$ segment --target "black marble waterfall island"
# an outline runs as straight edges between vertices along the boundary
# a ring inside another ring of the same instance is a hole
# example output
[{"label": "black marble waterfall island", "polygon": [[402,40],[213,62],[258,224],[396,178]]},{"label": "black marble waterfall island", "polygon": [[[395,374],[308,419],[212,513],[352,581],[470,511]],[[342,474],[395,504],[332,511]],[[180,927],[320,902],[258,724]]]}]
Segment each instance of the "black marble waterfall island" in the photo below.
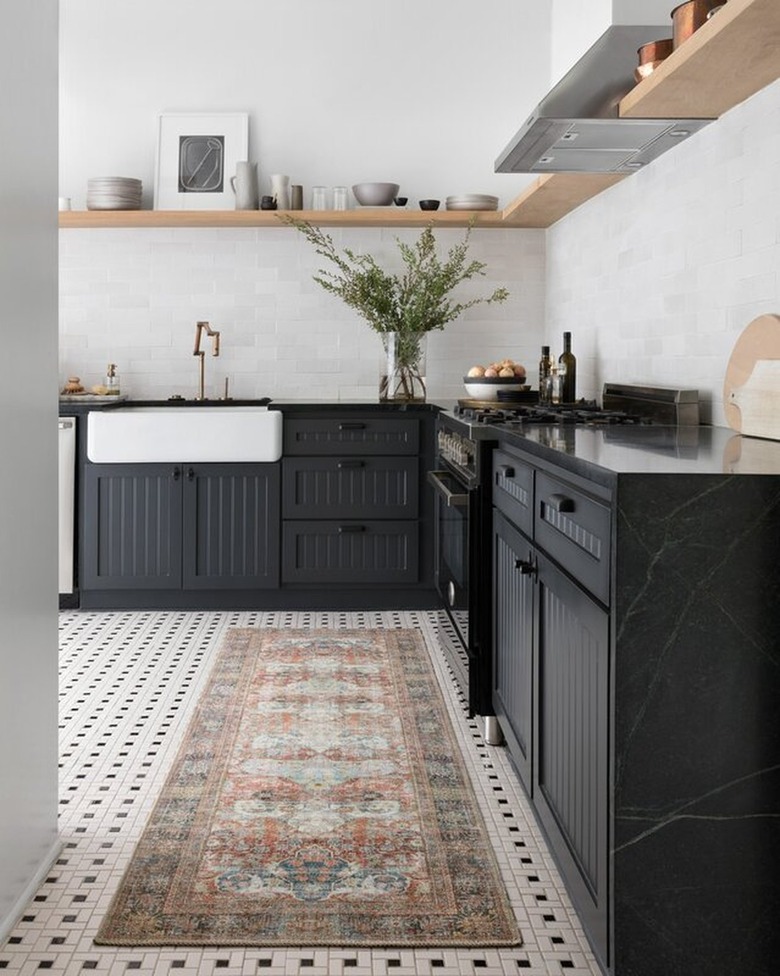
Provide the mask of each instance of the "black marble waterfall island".
[{"label": "black marble waterfall island", "polygon": [[[780,443],[742,438],[723,428],[640,428],[600,430],[539,428],[500,437],[499,450],[532,473],[529,522],[501,500],[502,484],[494,480],[495,532],[497,699],[504,709],[510,749],[604,969],[615,976],[766,976],[778,972],[780,900],[776,854],[780,849],[780,612]],[[575,568],[550,549],[550,531],[583,555]],[[507,679],[507,660],[532,686],[524,692]],[[587,510],[610,515],[606,526]],[[507,639],[507,620],[513,623],[514,641]],[[598,590],[605,569],[609,586]]]}]

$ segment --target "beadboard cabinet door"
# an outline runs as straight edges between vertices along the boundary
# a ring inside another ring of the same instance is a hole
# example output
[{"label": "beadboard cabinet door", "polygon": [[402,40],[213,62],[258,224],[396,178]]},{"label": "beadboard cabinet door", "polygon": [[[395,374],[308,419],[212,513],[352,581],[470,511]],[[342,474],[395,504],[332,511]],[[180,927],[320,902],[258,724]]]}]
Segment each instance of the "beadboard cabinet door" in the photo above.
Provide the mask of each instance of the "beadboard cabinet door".
[{"label": "beadboard cabinet door", "polygon": [[493,514],[493,615],[493,683],[492,702],[516,769],[529,797],[533,796],[532,758],[533,754],[533,715],[535,603],[536,587],[533,572],[533,549],[531,543],[495,508]]},{"label": "beadboard cabinet door", "polygon": [[82,589],[179,589],[182,584],[182,467],[174,464],[86,464],[84,470],[83,552],[80,584]]},{"label": "beadboard cabinet door", "polygon": [[272,464],[232,464],[185,465],[183,480],[183,554],[182,583],[186,589],[232,589],[276,588],[279,583],[279,505],[280,483],[278,467]]},{"label": "beadboard cabinet door", "polygon": [[533,804],[552,845],[577,908],[603,960],[608,958],[608,817],[609,763],[608,740],[609,702],[609,615],[549,560],[538,555],[538,660],[535,687],[534,785]]}]

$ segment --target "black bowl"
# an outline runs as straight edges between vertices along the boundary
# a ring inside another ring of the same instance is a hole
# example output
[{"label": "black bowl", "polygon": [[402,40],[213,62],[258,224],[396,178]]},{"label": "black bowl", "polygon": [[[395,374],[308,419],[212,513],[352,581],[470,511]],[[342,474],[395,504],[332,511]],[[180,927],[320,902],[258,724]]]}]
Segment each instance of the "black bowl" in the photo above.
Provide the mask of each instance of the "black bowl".
[{"label": "black bowl", "polygon": [[428,199],[424,200],[420,200],[419,205],[422,210],[429,211],[434,211],[438,209],[440,205],[440,201],[432,199]]},{"label": "black bowl", "polygon": [[397,206],[401,207],[405,206],[408,201],[408,198],[399,196],[399,197],[394,198],[394,202]]}]

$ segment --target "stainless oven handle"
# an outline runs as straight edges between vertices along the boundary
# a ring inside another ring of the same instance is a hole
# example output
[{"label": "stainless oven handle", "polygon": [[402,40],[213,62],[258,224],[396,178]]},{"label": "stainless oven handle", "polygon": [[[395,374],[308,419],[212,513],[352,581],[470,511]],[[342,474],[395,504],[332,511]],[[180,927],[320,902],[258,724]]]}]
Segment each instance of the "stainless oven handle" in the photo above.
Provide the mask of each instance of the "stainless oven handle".
[{"label": "stainless oven handle", "polygon": [[449,473],[442,471],[429,471],[427,474],[427,480],[444,499],[448,507],[466,507],[468,504],[468,493],[456,493],[449,490],[442,480],[441,476]]}]

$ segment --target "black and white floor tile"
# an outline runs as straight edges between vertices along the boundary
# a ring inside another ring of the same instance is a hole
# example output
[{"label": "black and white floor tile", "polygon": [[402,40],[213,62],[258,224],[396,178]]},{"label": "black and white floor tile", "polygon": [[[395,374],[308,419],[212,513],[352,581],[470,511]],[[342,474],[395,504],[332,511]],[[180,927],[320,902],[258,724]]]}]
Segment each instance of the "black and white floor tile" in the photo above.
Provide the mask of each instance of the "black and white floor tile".
[{"label": "black and white floor tile", "polygon": [[[36,973],[157,976],[341,976],[428,976],[512,976],[596,976],[600,972],[503,749],[485,745],[476,722],[468,718],[464,702],[438,649],[434,616],[423,612],[64,612],[60,614],[60,813],[61,855],[0,950],[0,973],[31,975]],[[106,948],[92,941],[166,776],[225,631],[231,627],[416,627],[425,635],[524,938],[523,947],[508,949],[435,950],[276,949]]]}]

